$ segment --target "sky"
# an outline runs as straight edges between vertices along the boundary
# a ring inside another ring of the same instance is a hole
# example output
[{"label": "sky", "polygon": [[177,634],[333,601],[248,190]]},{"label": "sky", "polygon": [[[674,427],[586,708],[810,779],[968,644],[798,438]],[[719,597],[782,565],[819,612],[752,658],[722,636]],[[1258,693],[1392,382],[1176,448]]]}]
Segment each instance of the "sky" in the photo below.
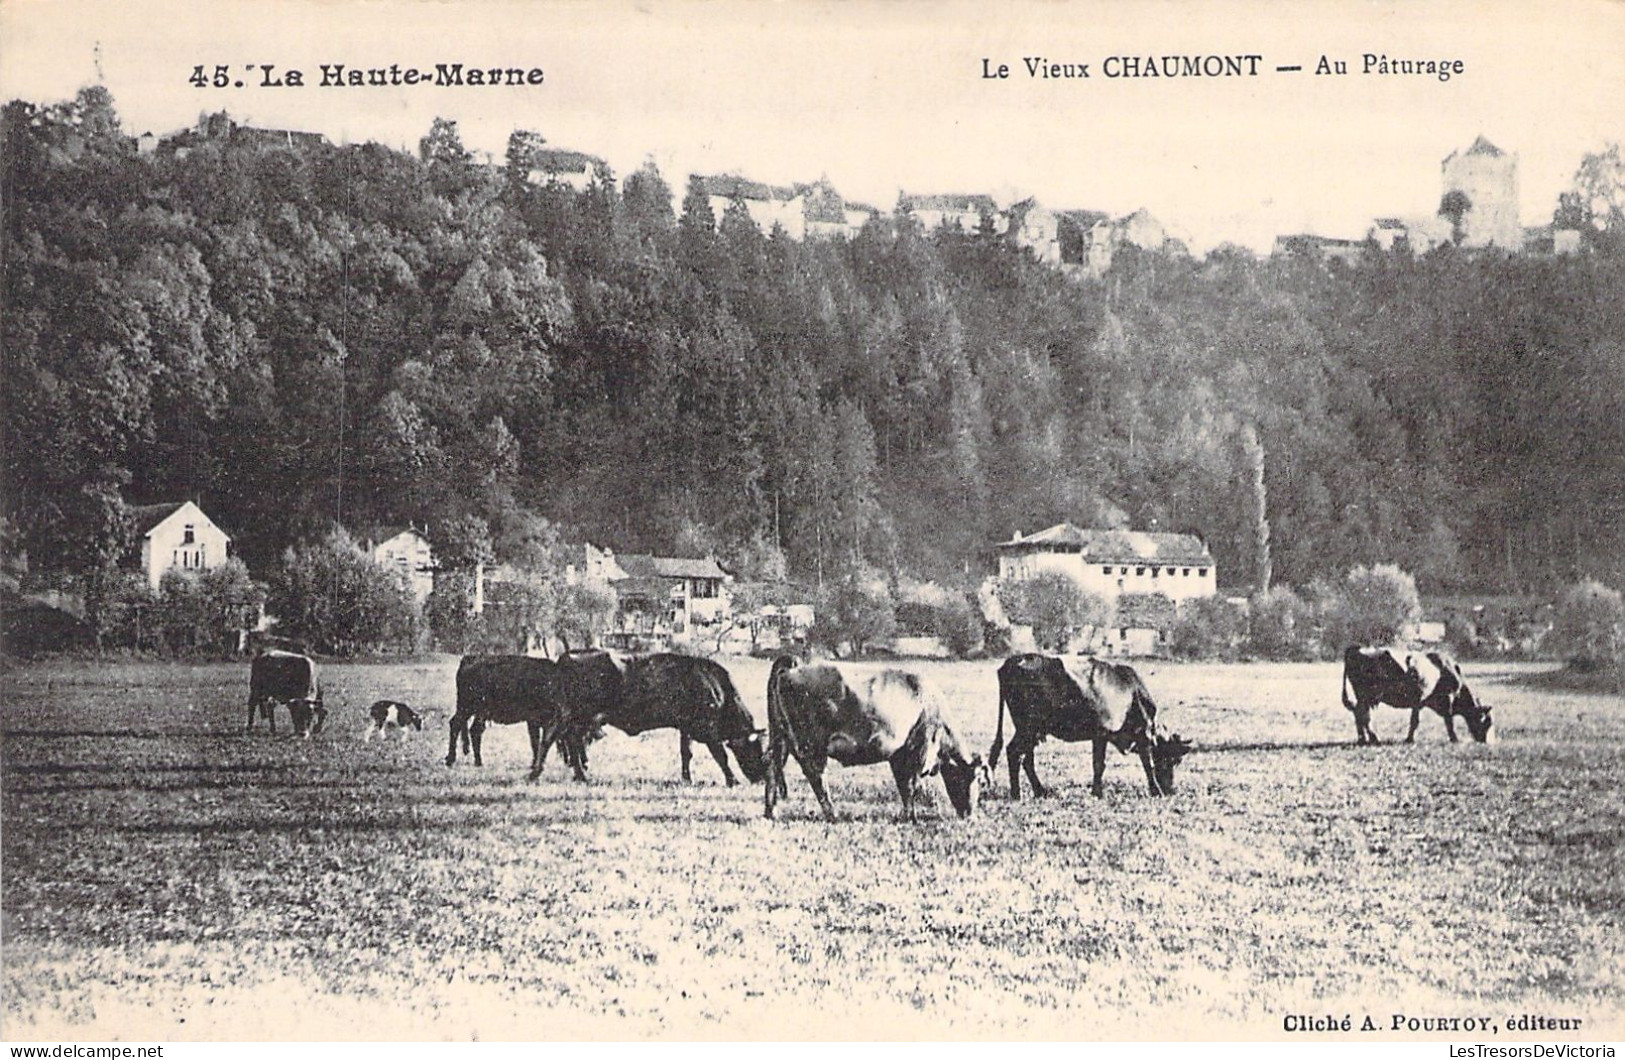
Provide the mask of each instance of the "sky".
[{"label": "sky", "polygon": [[[6,0],[0,7],[0,97],[48,104],[98,81],[111,91],[128,133],[173,131],[221,108],[248,123],[413,148],[436,116],[455,119],[468,146],[501,157],[510,130],[535,129],[554,144],[603,156],[622,177],[652,158],[678,193],[688,172],[734,172],[779,185],[827,176],[846,197],[890,209],[900,192],[985,192],[1005,201],[1033,195],[1046,206],[1128,213],[1144,206],[1200,252],[1226,241],[1266,250],[1275,235],[1305,231],[1361,239],[1374,216],[1434,214],[1441,196],[1440,161],[1482,136],[1518,157],[1522,223],[1544,224],[1585,154],[1625,139],[1625,2],[1583,0],[1544,3],[1202,2],[1198,0],[1061,0],[1012,4],[893,2],[584,2],[580,0],[284,0],[274,3]],[[419,67],[450,63],[543,69],[542,85],[320,88],[318,64]],[[1110,78],[1114,57],[1259,55],[1257,77]],[[1362,73],[1363,55],[1463,63],[1452,77]],[[1027,58],[1088,65],[1089,78],[1029,78]],[[195,66],[223,64],[244,87],[199,88],[187,83]],[[305,87],[264,87],[249,63],[306,71]],[[1348,75],[1315,75],[1320,58],[1348,63]]]}]

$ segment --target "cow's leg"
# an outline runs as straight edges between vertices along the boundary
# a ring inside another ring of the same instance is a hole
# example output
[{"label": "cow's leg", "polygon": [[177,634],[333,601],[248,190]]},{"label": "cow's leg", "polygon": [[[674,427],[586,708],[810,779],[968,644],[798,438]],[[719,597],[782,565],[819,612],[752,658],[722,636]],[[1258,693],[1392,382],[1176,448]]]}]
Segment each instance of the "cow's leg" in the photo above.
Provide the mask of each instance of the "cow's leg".
[{"label": "cow's leg", "polygon": [[788,794],[784,776],[785,767],[789,752],[787,741],[781,739],[771,740],[767,749],[767,767],[764,782],[764,816],[770,820],[774,817],[776,802]]},{"label": "cow's leg", "polygon": [[248,713],[246,731],[252,731],[254,727],[256,711],[258,710],[259,704],[251,698],[248,705]]},{"label": "cow's leg", "polygon": [[486,724],[485,718],[481,715],[477,715],[469,727],[469,734],[472,745],[472,753],[475,766],[483,766],[481,753],[483,732]]},{"label": "cow's leg", "polygon": [[1034,763],[1036,741],[1025,746],[1021,759],[1023,767],[1033,794],[1034,798],[1044,798],[1053,794],[1052,790],[1042,785],[1037,776]]},{"label": "cow's leg", "polygon": [[585,769],[585,753],[586,733],[576,735],[569,732],[563,720],[556,719],[544,726],[542,736],[544,747],[551,746],[555,741],[559,742],[562,754],[573,771],[573,779],[583,784],[588,780]]},{"label": "cow's leg", "polygon": [[1006,753],[1010,783],[1010,801],[1020,801],[1020,775],[1023,747],[1019,733],[1007,748]]},{"label": "cow's leg", "polygon": [[276,701],[273,699],[267,699],[262,701],[261,708],[262,716],[268,721],[270,732],[275,735],[276,730],[275,713]]},{"label": "cow's leg", "polygon": [[899,755],[889,761],[903,804],[903,819],[912,822],[914,818],[914,801],[917,794],[919,782],[916,769],[900,760],[907,756]]},{"label": "cow's leg", "polygon": [[1091,793],[1098,798],[1103,797],[1103,776],[1105,767],[1107,740],[1103,737],[1095,737],[1092,742],[1092,755],[1093,775],[1091,785]]},{"label": "cow's leg", "polygon": [[1408,744],[1414,742],[1414,738],[1419,725],[1422,707],[1418,706],[1411,711],[1411,716],[1409,729],[1404,742]]},{"label": "cow's leg", "polygon": [[804,774],[813,790],[827,821],[832,823],[837,820],[823,782],[823,773],[827,760],[822,754],[815,758],[798,759]]},{"label": "cow's leg", "polygon": [[446,761],[447,766],[455,766],[457,756],[459,732],[461,731],[464,741],[468,740],[466,728],[467,722],[466,716],[460,713],[455,713],[448,723],[449,739]]},{"label": "cow's leg", "polygon": [[686,783],[692,783],[691,772],[692,749],[689,735],[680,732],[681,779]]},{"label": "cow's leg", "polygon": [[727,788],[737,786],[738,782],[729,765],[725,744],[717,743],[712,743],[706,745],[711,754],[722,770]]},{"label": "cow's leg", "polygon": [[1354,714],[1357,731],[1357,744],[1376,744],[1380,742],[1371,726],[1371,704],[1363,704],[1357,703],[1354,709]]},{"label": "cow's leg", "polygon": [[323,731],[328,713],[321,700],[317,700],[314,707],[315,720],[314,727],[314,732],[318,734]]},{"label": "cow's leg", "polygon": [[1160,796],[1166,794],[1161,788],[1157,780],[1149,745],[1142,745],[1138,752],[1147,779],[1149,792],[1153,796]]},{"label": "cow's leg", "polygon": [[527,779],[532,782],[538,781],[542,771],[543,758],[541,740],[541,727],[539,723],[530,719],[527,723],[527,730],[532,752],[531,767]]},{"label": "cow's leg", "polygon": [[1454,727],[1453,716],[1446,713],[1443,717],[1448,736],[1451,743],[1457,743],[1458,739],[1456,731]]}]

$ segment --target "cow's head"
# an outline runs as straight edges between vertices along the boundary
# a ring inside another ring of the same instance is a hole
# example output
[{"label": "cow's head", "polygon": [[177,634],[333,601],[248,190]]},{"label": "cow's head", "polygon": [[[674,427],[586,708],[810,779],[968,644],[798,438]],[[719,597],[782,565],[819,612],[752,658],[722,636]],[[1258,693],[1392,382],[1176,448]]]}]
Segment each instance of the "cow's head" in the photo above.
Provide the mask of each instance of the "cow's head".
[{"label": "cow's head", "polygon": [[968,760],[958,752],[945,748],[939,758],[939,770],[951,802],[957,814],[962,818],[969,818],[974,814],[979,803],[982,788],[989,786],[989,771],[980,754],[975,752]]},{"label": "cow's head", "polygon": [[754,784],[764,781],[767,770],[766,756],[764,751],[765,735],[764,730],[756,730],[746,738],[726,742],[748,781]]},{"label": "cow's head", "polygon": [[1497,740],[1489,705],[1475,703],[1470,706],[1458,706],[1458,713],[1466,723],[1471,737],[1478,743],[1493,743]]},{"label": "cow's head", "polygon": [[287,702],[294,734],[308,738],[312,733],[313,719],[315,701],[308,699],[294,699]]},{"label": "cow's head", "polygon": [[1156,736],[1151,739],[1151,757],[1154,774],[1161,793],[1169,796],[1175,792],[1174,772],[1176,767],[1187,753],[1192,750],[1192,746],[1177,734],[1168,737]]}]

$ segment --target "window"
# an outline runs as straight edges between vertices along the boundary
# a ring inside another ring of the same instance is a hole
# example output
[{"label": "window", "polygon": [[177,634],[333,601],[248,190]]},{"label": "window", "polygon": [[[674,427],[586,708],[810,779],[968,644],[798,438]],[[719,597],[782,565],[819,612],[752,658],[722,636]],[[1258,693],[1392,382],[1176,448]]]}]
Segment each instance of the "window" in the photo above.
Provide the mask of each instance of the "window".
[{"label": "window", "polygon": [[1187,577],[1191,574],[1190,568],[1182,568],[1182,576]]},{"label": "window", "polygon": [[1205,577],[1207,573],[1207,568],[1198,568],[1198,577]]},{"label": "window", "polygon": [[1109,576],[1113,569],[1109,566],[1102,566],[1102,573]]},{"label": "window", "polygon": [[191,544],[195,542],[195,526],[191,524],[184,525],[183,536],[183,544]]},{"label": "window", "polygon": [[1136,568],[1136,576],[1139,576],[1143,577],[1146,573],[1146,568],[1142,567]]}]

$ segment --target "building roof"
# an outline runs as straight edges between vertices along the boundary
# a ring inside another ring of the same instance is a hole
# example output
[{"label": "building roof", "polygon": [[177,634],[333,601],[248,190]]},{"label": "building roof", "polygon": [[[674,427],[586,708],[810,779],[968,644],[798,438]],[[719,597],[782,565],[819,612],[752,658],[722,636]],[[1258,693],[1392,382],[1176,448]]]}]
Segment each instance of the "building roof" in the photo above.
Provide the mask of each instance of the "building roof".
[{"label": "building roof", "polygon": [[1101,211],[1080,209],[1054,211],[1056,216],[1065,222],[1087,229],[1101,222],[1109,219],[1109,215]]},{"label": "building roof", "polygon": [[532,150],[529,159],[530,169],[549,173],[570,174],[591,173],[596,165],[601,164],[603,160],[595,156],[577,151],[542,147]]},{"label": "building roof", "polygon": [[901,199],[906,207],[913,210],[935,210],[995,215],[998,211],[997,205],[990,196],[982,194],[936,194],[926,195],[904,194]]},{"label": "building roof", "polygon": [[399,524],[379,524],[364,527],[359,531],[362,542],[374,547],[381,545],[403,534],[410,533],[426,541],[424,535],[411,526]]},{"label": "building roof", "polygon": [[997,549],[1014,551],[1081,551],[1085,561],[1212,565],[1213,559],[1205,544],[1195,535],[1079,528],[1067,522],[1024,537],[1018,535],[1010,541],[998,544]]},{"label": "building roof", "polygon": [[623,554],[616,557],[619,566],[632,579],[654,578],[677,579],[708,579],[723,580],[727,575],[712,558],[690,559],[663,557],[641,554]]},{"label": "building roof", "polygon": [[167,502],[143,505],[130,506],[129,512],[137,534],[143,537],[170,517],[188,502]]},{"label": "building roof", "polygon": [[1390,217],[1381,217],[1374,220],[1375,227],[1379,229],[1392,230],[1403,230],[1407,227],[1404,221],[1398,218]]},{"label": "building roof", "polygon": [[1460,155],[1473,156],[1503,157],[1506,153],[1487,140],[1483,135],[1479,135],[1474,142],[1465,152],[1453,151],[1444,160],[1445,165]]},{"label": "building roof", "polygon": [[710,196],[761,201],[789,201],[797,196],[793,189],[769,185],[732,174],[697,176],[705,193]]}]

